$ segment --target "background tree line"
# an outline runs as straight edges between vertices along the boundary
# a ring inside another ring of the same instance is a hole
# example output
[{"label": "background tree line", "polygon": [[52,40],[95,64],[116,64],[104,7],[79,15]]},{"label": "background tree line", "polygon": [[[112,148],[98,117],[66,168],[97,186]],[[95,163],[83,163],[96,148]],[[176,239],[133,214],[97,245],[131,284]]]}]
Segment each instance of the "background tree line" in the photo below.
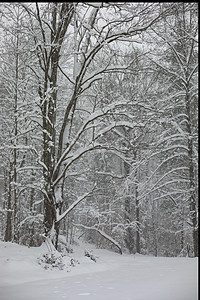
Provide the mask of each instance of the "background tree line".
[{"label": "background tree line", "polygon": [[198,107],[197,103],[198,42],[197,3],[67,3],[36,3],[1,3],[1,69],[0,73],[1,95],[1,238],[6,241],[12,241],[30,246],[38,246],[45,239],[51,247],[59,248],[64,243],[73,243],[75,237],[81,237],[100,246],[136,253],[172,256],[184,255],[198,256],[197,183],[198,142],[197,129]]}]

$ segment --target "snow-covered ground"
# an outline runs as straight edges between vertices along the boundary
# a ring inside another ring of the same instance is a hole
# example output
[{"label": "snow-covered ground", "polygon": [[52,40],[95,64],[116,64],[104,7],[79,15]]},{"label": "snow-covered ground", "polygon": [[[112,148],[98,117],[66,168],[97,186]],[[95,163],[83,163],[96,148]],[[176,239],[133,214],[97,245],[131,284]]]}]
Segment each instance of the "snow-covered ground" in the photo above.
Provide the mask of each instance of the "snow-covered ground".
[{"label": "snow-covered ground", "polygon": [[[42,266],[37,263],[37,258],[42,253],[46,252],[45,244],[37,248],[29,248],[12,243],[8,243],[0,242],[0,300],[80,300],[84,299],[93,300],[197,300],[197,258],[172,258],[156,257],[137,255],[123,255],[100,249],[96,249],[90,245],[83,245],[76,247],[74,253],[70,256],[79,260],[79,264],[63,270],[45,270]],[[84,250],[85,246],[89,250],[93,249],[93,254],[98,257],[96,263],[84,255]]]}]

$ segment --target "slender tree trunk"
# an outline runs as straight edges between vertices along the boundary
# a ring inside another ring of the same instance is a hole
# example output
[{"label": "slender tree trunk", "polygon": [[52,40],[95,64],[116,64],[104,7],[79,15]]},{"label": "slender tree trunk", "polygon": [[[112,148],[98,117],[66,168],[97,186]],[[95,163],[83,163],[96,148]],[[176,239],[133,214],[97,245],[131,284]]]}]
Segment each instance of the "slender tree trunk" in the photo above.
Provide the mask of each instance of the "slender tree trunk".
[{"label": "slender tree trunk", "polygon": [[181,251],[179,252],[183,252],[184,246],[184,208],[182,209],[181,222],[181,243],[180,241]]},{"label": "slender tree trunk", "polygon": [[[132,209],[131,205],[132,207],[131,201],[132,203],[132,197],[131,197],[128,195],[127,194],[124,205],[125,213],[125,222],[127,225],[128,226],[126,230],[125,242],[128,249],[130,253],[134,253],[135,242],[134,238],[134,234],[133,229],[130,225],[130,224],[132,221],[133,215],[132,217],[133,212]],[[130,173],[130,166],[126,163],[124,163],[125,178],[127,178]]]},{"label": "slender tree trunk", "polygon": [[136,230],[136,252],[139,253],[140,253],[140,213],[139,204],[138,195],[137,186],[136,189],[136,221],[137,225]]},{"label": "slender tree trunk", "polygon": [[[136,182],[135,187],[135,194],[136,210],[136,252],[139,253],[140,253],[140,222],[140,209],[138,195],[138,173],[136,170],[135,174],[135,178]],[[134,161],[136,161],[137,157],[137,150],[135,150],[134,153]]]},{"label": "slender tree trunk", "polygon": [[8,189],[7,193],[8,193],[7,199],[8,197],[7,204],[7,214],[6,225],[5,236],[4,238],[5,242],[11,241],[12,239],[12,204],[11,187],[11,168],[10,166],[9,176]]},{"label": "slender tree trunk", "polygon": [[15,100],[14,107],[14,152],[13,157],[14,155],[13,168],[13,180],[14,184],[13,189],[14,205],[13,210],[14,208],[14,214],[13,212],[14,218],[14,241],[17,241],[17,225],[18,221],[17,216],[17,145],[18,125],[18,116],[17,118],[18,110],[18,91],[19,71],[19,55],[18,51],[19,47],[19,37],[17,32],[16,48],[16,52],[15,71],[15,89],[14,102]]},{"label": "slender tree trunk", "polygon": [[154,244],[155,257],[159,256],[158,255],[158,225],[157,210],[157,201],[155,206],[155,201],[153,201],[153,228]]}]

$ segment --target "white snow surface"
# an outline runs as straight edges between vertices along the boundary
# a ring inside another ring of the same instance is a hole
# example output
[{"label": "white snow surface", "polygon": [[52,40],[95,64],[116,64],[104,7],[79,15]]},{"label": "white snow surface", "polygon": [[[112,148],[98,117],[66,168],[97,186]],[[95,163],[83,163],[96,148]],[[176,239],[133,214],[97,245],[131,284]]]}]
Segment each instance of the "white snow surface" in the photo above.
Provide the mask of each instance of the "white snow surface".
[{"label": "white snow surface", "polygon": [[[185,258],[181,257],[175,258],[125,254],[121,255],[107,250],[97,249],[90,244],[84,244],[74,247],[74,253],[70,254],[67,258],[72,257],[79,260],[79,264],[67,270],[49,269],[45,270],[37,261],[37,257],[48,251],[45,244],[40,247],[34,247],[30,248],[12,243],[0,242],[0,300],[92,300],[197,300],[198,288],[197,282],[198,272],[198,262],[197,258]],[[96,263],[84,255],[85,249],[92,250],[97,259]]]}]

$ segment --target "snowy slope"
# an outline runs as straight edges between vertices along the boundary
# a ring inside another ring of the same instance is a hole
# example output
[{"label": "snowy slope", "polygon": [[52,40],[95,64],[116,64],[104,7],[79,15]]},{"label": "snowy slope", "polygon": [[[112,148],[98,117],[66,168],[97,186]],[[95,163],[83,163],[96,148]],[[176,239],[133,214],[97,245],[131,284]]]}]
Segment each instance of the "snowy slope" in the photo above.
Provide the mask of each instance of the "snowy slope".
[{"label": "snowy slope", "polygon": [[8,243],[0,242],[0,300],[60,300],[60,299],[73,300],[86,299],[91,300],[197,300],[197,258],[166,258],[137,255],[121,255],[109,251],[93,248],[93,253],[98,257],[96,263],[84,256],[85,247],[92,249],[92,245],[83,245],[80,247],[75,247],[75,252],[70,256],[79,260],[80,263],[73,267],[63,270],[45,270],[37,262],[37,258],[42,252],[46,252],[45,244],[38,248],[29,248],[12,243]]}]

